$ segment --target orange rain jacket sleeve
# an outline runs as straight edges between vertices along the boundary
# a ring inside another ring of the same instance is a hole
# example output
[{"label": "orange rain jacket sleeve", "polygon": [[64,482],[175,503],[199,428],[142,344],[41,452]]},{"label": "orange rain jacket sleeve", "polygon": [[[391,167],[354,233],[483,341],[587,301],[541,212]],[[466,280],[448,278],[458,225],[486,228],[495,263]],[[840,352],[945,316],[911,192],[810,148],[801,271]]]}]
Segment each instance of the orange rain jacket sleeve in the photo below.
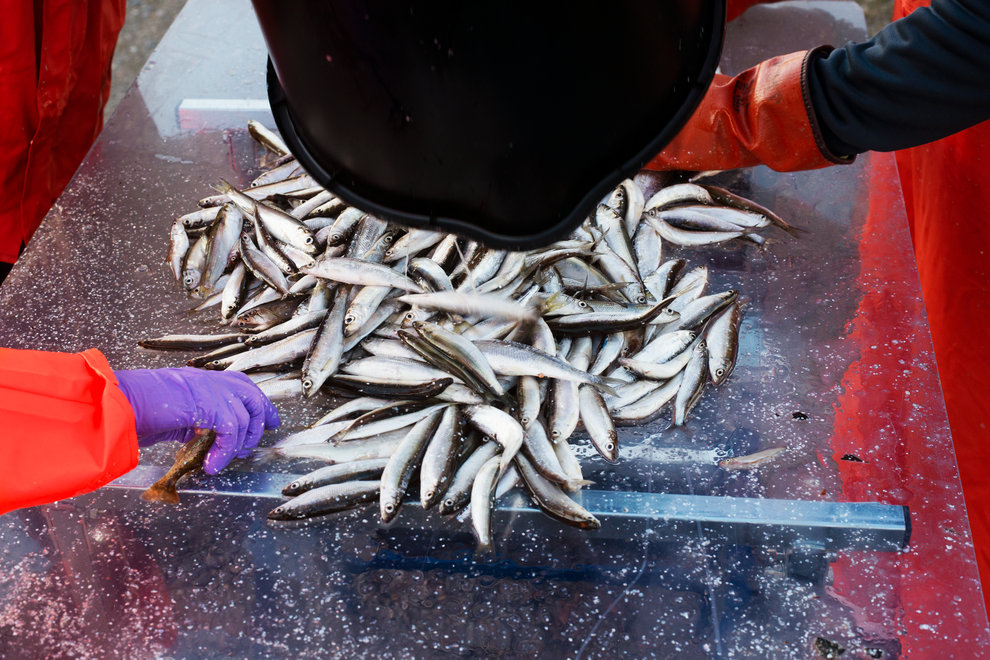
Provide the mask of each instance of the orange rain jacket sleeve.
[{"label": "orange rain jacket sleeve", "polygon": [[111,62],[119,32],[124,22],[127,0],[39,0],[3,3],[0,24],[0,262],[16,262],[21,243],[27,243],[56,198],[70,180],[102,127],[104,105],[109,97]]},{"label": "orange rain jacket sleeve", "polygon": [[138,448],[133,410],[118,386],[114,374],[104,356],[95,349],[76,354],[0,348],[0,509],[0,515],[14,509],[46,503],[92,491],[134,468],[138,461]]}]

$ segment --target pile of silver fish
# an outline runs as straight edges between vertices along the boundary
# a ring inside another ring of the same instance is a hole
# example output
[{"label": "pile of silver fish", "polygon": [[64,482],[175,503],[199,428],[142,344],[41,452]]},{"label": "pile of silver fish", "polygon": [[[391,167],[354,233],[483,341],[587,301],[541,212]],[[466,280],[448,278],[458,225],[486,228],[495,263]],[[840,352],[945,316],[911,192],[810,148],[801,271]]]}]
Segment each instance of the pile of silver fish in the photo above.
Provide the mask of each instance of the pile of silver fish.
[{"label": "pile of silver fish", "polygon": [[310,459],[327,464],[285,487],[290,499],[269,513],[272,521],[303,521],[378,500],[382,521],[392,521],[417,481],[420,505],[446,515],[467,511],[482,550],[491,549],[491,512],[498,497],[521,482],[537,506],[556,519],[588,530],[601,523],[571,496],[587,484],[571,444],[580,425],[596,451],[609,463],[619,460],[616,426],[646,424],[670,409],[671,425],[683,425],[706,388],[723,384],[735,365],[742,308],[736,291],[709,292],[706,266],[688,267],[684,259],[663,259],[664,245],[705,246],[732,240],[764,245],[762,230],[772,225],[791,234],[795,229],[763,207],[715,186],[684,182],[663,188],[647,200],[634,180],[623,181],[567,239],[525,253],[499,250],[445,232],[403,228],[348,205],[315,183],[274,134],[252,121],[250,132],[273,153],[273,162],[244,190],[221,180],[216,193],[172,224],[168,262],[173,274],[204,311],[216,308],[224,332],[208,335],[173,335],[140,341],[145,348],[202,351],[189,365],[245,372],[274,400],[325,393],[339,404],[311,426],[256,451],[255,460]]}]

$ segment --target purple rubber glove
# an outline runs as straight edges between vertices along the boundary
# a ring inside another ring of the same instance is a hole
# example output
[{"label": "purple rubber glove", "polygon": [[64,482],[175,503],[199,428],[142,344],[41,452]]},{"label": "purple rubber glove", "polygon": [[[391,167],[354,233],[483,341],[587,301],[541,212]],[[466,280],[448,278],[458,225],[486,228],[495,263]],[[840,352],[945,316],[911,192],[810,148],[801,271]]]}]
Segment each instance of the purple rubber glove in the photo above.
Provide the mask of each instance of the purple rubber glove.
[{"label": "purple rubber glove", "polygon": [[262,392],[247,376],[239,372],[208,371],[192,368],[168,368],[170,369],[114,371],[120,387],[134,410],[139,447],[167,440],[186,442],[191,439],[195,428],[216,430],[217,437],[204,462],[205,473],[215,474],[225,467],[236,457],[246,457],[258,444],[266,428],[273,429],[280,425],[280,419],[274,406]]}]

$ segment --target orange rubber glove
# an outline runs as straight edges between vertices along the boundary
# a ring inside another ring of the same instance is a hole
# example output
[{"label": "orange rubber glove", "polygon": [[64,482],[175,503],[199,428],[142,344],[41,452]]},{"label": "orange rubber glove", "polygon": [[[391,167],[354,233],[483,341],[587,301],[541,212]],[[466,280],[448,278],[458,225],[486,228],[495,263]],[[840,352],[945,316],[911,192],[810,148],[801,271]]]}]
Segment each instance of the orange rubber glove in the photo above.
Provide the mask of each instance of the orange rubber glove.
[{"label": "orange rubber glove", "polygon": [[725,170],[764,164],[778,171],[805,170],[852,162],[853,157],[843,157],[830,153],[824,142],[811,106],[807,80],[809,62],[814,58],[825,55],[832,49],[825,46],[813,50],[798,52],[769,59],[733,77],[717,74],[692,117],[668,146],[644,167],[649,170],[683,170],[692,171]]}]

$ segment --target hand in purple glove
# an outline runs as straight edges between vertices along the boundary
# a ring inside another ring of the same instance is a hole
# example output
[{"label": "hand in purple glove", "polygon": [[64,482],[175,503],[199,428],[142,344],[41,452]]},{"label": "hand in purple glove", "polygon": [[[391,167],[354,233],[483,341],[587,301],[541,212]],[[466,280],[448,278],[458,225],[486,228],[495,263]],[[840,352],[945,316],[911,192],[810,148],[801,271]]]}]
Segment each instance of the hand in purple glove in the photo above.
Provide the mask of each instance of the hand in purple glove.
[{"label": "hand in purple glove", "polygon": [[274,429],[280,425],[279,415],[272,403],[248,377],[239,372],[205,371],[193,368],[172,368],[151,370],[124,370],[115,372],[120,388],[134,409],[139,446],[147,446],[161,441],[170,440],[186,442],[192,438],[195,428],[216,430],[216,439],[204,462],[205,473],[215,474],[225,467],[236,457],[246,457],[258,444],[265,429]]}]

